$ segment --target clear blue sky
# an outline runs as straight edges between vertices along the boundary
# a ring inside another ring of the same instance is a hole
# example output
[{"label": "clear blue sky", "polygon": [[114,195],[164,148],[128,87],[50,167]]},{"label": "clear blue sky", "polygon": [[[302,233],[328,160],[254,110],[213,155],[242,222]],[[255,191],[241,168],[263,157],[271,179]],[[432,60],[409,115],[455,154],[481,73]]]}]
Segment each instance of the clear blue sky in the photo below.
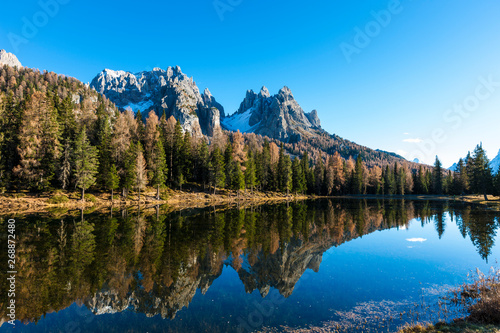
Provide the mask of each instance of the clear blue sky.
[{"label": "clear blue sky", "polygon": [[[393,1],[303,1],[219,0],[220,12],[216,10],[213,0],[157,1],[123,1],[117,2],[64,0],[51,15],[45,15],[39,1],[28,0],[20,2],[3,2],[0,17],[0,47],[16,54],[23,65],[70,75],[88,83],[103,68],[120,69],[134,72],[178,64],[188,76],[193,76],[200,89],[208,87],[230,114],[236,110],[248,89],[258,90],[263,84],[274,94],[284,85],[288,85],[306,112],[316,108],[325,130],[369,147],[398,152],[432,163],[436,153],[447,167],[481,141],[492,159],[500,148],[500,86],[483,87],[479,77],[500,82],[500,3],[493,1],[442,0],[438,2],[422,1],[401,1],[399,7],[392,7]],[[369,44],[359,46],[348,62],[341,47],[343,42],[354,46],[357,29],[372,31]],[[375,25],[372,10],[377,12],[393,8],[389,24]],[[468,111],[462,115],[448,108],[468,102]],[[40,25],[35,32],[23,29],[27,21]],[[11,43],[14,35],[25,39],[17,46]],[[436,137],[431,133],[442,130]]]}]

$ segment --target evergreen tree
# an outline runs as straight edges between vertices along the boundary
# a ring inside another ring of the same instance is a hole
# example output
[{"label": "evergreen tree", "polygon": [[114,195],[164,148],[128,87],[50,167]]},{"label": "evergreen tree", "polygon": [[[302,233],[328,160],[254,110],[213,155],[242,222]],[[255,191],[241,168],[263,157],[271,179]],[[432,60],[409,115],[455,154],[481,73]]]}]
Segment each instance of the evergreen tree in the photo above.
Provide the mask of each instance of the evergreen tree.
[{"label": "evergreen tree", "polygon": [[163,145],[162,140],[157,140],[156,144],[151,153],[150,158],[150,167],[149,165],[150,172],[151,184],[156,187],[157,191],[156,198],[158,201],[160,198],[160,187],[165,184],[166,176],[168,173],[166,162],[165,153]]},{"label": "evergreen tree", "polygon": [[255,187],[256,183],[256,168],[254,159],[252,154],[250,150],[248,150],[247,154],[247,158],[245,164],[246,169],[245,172],[245,180],[246,188],[250,188],[253,194],[254,185]]},{"label": "evergreen tree", "polygon": [[495,176],[494,177],[494,191],[496,196],[500,196],[500,165],[497,171]]},{"label": "evergreen tree", "polygon": [[204,191],[205,189],[205,185],[210,182],[210,170],[209,166],[210,160],[210,156],[207,143],[204,139],[198,146],[198,156],[197,161],[198,163],[195,174],[197,175],[199,180],[203,183]]},{"label": "evergreen tree", "polygon": [[433,190],[434,194],[443,194],[443,190],[442,169],[442,165],[437,156],[436,157],[436,158],[433,171]]},{"label": "evergreen tree", "polygon": [[39,190],[44,190],[48,188],[56,170],[56,161],[59,156],[59,148],[60,144],[59,139],[58,124],[55,116],[55,112],[44,93],[39,92],[35,92],[28,101],[23,118],[21,129],[19,135],[19,145],[17,149],[20,157],[20,164],[14,168],[14,173],[30,188],[35,188]]},{"label": "evergreen tree", "polygon": [[215,147],[212,153],[210,165],[210,176],[212,184],[214,187],[214,194],[216,194],[216,189],[218,186],[222,188],[225,184],[226,177],[225,170],[224,158],[219,148]]},{"label": "evergreen tree", "polygon": [[458,163],[457,164],[457,169],[454,175],[454,192],[459,195],[462,195],[468,191],[469,183],[468,177],[467,168],[463,159],[460,159]]},{"label": "evergreen tree", "polygon": [[302,169],[302,165],[301,161],[298,157],[293,160],[292,167],[292,174],[293,184],[292,188],[294,193],[296,194],[301,193],[302,195],[305,191],[306,183],[305,175]]},{"label": "evergreen tree", "polygon": [[353,185],[354,183],[353,189],[354,187],[354,194],[363,194],[363,172],[364,172],[363,168],[362,159],[360,155],[358,155],[356,162],[354,174]]},{"label": "evergreen tree", "polygon": [[122,184],[122,196],[127,197],[130,190],[136,183],[136,174],[135,169],[136,171],[137,154],[138,148],[136,144],[132,142],[129,147],[125,154],[124,161],[124,166],[122,172],[121,180]]},{"label": "evergreen tree", "polygon": [[490,161],[489,161],[483,148],[482,147],[482,143],[476,146],[472,158],[470,162],[472,168],[472,172],[470,182],[471,186],[471,190],[475,193],[484,195],[485,200],[488,200],[487,194],[491,192],[492,178],[492,173],[491,169],[489,165]]},{"label": "evergreen tree", "polygon": [[71,176],[71,151],[70,144],[66,143],[63,153],[62,161],[59,176],[59,180],[61,184],[61,187],[66,190],[68,187],[70,182]]},{"label": "evergreen tree", "polygon": [[110,190],[111,192],[111,200],[113,203],[114,191],[114,190],[118,189],[120,181],[120,178],[115,164],[112,164],[106,174],[107,175],[105,185],[106,189]]},{"label": "evergreen tree", "polygon": [[282,177],[283,177],[282,181],[282,185],[284,186],[286,193],[288,197],[290,191],[292,188],[293,181],[292,168],[292,162],[289,155],[285,155],[284,160],[284,171]]},{"label": "evergreen tree", "polygon": [[173,166],[172,164],[173,172],[173,179],[176,184],[181,188],[185,180],[184,173],[184,154],[183,150],[184,146],[184,137],[180,123],[180,122],[176,121],[174,129],[173,142]]},{"label": "evergreen tree", "polygon": [[85,191],[96,182],[96,175],[98,171],[98,162],[97,155],[98,155],[96,147],[91,146],[86,133],[85,125],[80,132],[75,142],[74,157],[74,173],[76,181],[76,187],[82,189],[82,202],[84,198]]},{"label": "evergreen tree", "polygon": [[146,185],[148,181],[147,176],[147,168],[146,161],[144,157],[142,145],[141,145],[139,141],[138,145],[136,161],[135,166],[135,186],[138,192],[138,201],[140,202],[141,191]]}]

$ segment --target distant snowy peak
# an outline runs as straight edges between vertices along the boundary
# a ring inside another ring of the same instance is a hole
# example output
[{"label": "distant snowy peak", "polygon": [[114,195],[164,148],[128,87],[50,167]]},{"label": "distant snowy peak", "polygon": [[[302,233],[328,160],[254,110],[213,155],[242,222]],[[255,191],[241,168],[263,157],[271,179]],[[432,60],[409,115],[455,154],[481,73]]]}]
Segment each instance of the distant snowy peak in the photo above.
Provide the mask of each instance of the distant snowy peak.
[{"label": "distant snowy peak", "polygon": [[448,170],[453,171],[451,172],[456,172],[458,171],[458,167],[457,163],[454,163],[453,165],[448,168]]},{"label": "distant snowy peak", "polygon": [[231,116],[225,118],[222,122],[223,127],[232,131],[251,132],[272,138],[288,142],[295,142],[300,140],[305,137],[312,137],[323,133],[316,109],[309,113],[305,113],[296,100],[288,87],[283,87],[276,95],[271,96],[267,88],[263,86],[258,94],[252,90],[248,90],[244,99],[240,105],[239,109]]},{"label": "distant snowy peak", "polygon": [[217,102],[208,89],[201,94],[193,79],[184,74],[179,66],[166,68],[166,70],[155,68],[151,71],[146,71],[135,73],[119,70],[105,69],[92,80],[90,86],[116,104],[118,108],[124,110],[129,109],[135,112],[139,111],[146,113],[152,110],[160,117],[164,111],[168,117],[172,116],[180,122],[184,130],[198,137],[202,135],[213,136],[215,132],[221,131],[220,118],[224,118],[224,108]]},{"label": "distant snowy peak", "polygon": [[[489,165],[494,174],[495,174],[499,171],[500,165],[500,149],[496,157],[491,160]],[[458,171],[458,167],[457,163],[455,163],[450,167],[447,169],[450,170],[454,172],[456,172]],[[467,159],[463,158],[464,161]]]},{"label": "distant snowy peak", "polygon": [[495,174],[499,171],[500,165],[500,149],[496,157],[490,162],[490,166],[493,171]]},{"label": "distant snowy peak", "polygon": [[21,63],[14,54],[6,52],[3,48],[1,51],[0,49],[0,65],[8,65],[8,66],[20,68],[23,67]]}]

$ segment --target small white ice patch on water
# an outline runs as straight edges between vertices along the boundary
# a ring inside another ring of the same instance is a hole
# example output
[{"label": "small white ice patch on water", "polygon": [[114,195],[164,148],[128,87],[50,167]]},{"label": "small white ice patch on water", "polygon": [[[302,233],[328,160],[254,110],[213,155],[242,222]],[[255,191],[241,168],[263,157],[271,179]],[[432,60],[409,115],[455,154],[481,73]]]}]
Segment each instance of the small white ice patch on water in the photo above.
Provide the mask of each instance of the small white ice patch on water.
[{"label": "small white ice patch on water", "polygon": [[423,242],[427,241],[427,239],[421,238],[408,238],[410,239],[406,239],[406,241],[411,242],[419,242],[423,243]]}]

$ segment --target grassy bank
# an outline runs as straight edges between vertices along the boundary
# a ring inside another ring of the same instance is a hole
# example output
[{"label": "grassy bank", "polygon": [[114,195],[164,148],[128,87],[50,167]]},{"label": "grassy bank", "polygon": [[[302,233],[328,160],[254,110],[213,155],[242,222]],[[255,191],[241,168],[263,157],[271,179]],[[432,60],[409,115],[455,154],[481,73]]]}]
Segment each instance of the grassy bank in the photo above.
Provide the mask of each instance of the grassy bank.
[{"label": "grassy bank", "polygon": [[452,323],[441,323],[425,326],[419,325],[403,328],[399,333],[423,333],[446,332],[465,332],[469,333],[482,332],[500,332],[500,270],[488,276],[481,274],[473,283],[465,284],[452,291],[451,296],[449,299],[454,305],[462,307],[467,311],[468,315],[467,317],[459,319]]},{"label": "grassy bank", "polygon": [[[257,203],[276,202],[290,200],[301,200],[313,198],[319,198],[318,196],[296,195],[292,193],[288,195],[277,192],[242,191],[238,192],[224,189],[217,190],[216,194],[196,184],[188,184],[181,190],[166,188],[161,191],[160,200],[156,200],[156,190],[152,188],[146,188],[141,194],[140,201],[137,193],[131,191],[127,197],[122,197],[120,193],[115,193],[112,202],[110,193],[100,192],[87,193],[84,201],[81,200],[81,193],[77,191],[56,191],[48,193],[37,193],[21,192],[0,194],[0,213],[22,213],[26,212],[31,213],[56,208],[76,209],[101,208],[113,206],[156,205],[171,205],[179,209],[201,207],[224,203],[253,202]],[[487,208],[500,211],[500,197],[489,196],[489,201],[485,201],[483,196],[476,196],[412,195],[403,196],[399,195],[386,196],[378,195],[354,195],[352,196],[342,196],[333,198],[383,199],[428,200],[434,200],[464,202],[481,205]]]},{"label": "grassy bank", "polygon": [[215,205],[247,202],[260,204],[268,202],[277,202],[291,200],[303,200],[313,197],[293,194],[288,195],[276,192],[242,191],[238,192],[224,189],[217,190],[216,194],[194,184],[185,186],[181,191],[168,188],[164,189],[160,192],[160,200],[156,200],[156,189],[148,188],[141,192],[140,201],[138,193],[131,191],[127,197],[122,197],[120,193],[115,193],[111,201],[111,193],[95,192],[87,193],[83,202],[81,198],[81,192],[56,191],[51,193],[32,193],[26,192],[0,194],[0,214],[21,213],[33,213],[53,209],[97,209],[109,207],[126,207],[139,205],[168,205],[178,209],[189,208],[198,208]]}]

